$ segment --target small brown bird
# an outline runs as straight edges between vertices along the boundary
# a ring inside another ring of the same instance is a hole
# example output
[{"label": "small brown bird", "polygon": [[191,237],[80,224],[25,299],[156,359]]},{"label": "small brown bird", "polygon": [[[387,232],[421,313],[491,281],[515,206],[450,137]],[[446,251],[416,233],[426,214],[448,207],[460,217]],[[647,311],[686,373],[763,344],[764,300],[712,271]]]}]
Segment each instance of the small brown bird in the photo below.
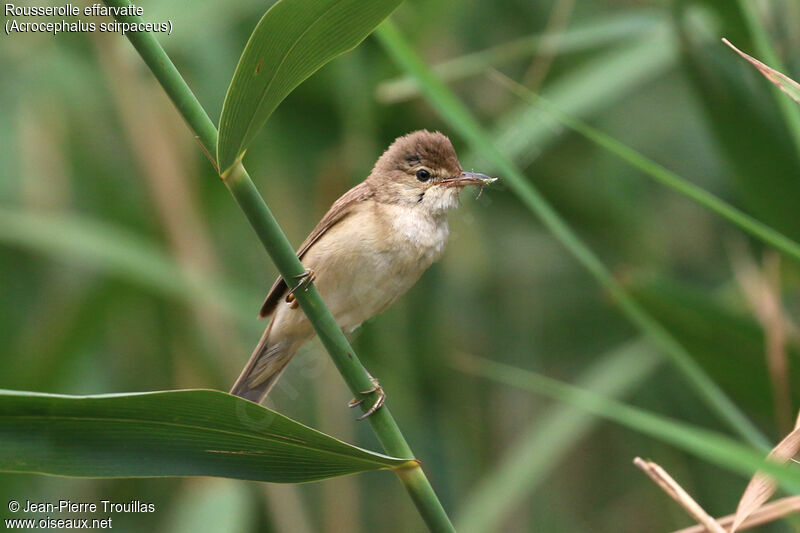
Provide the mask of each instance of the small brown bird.
[{"label": "small brown bird", "polygon": [[[371,317],[383,311],[410,288],[427,268],[442,256],[448,235],[447,211],[457,206],[460,190],[467,185],[485,185],[495,180],[484,175],[463,171],[450,140],[441,133],[422,130],[397,138],[378,160],[369,176],[337,200],[301,245],[297,255],[306,268],[306,276],[291,291],[281,277],[275,282],[260,311],[261,318],[275,314],[230,393],[261,403],[298,349],[313,336],[313,328],[293,297],[293,292],[313,279],[323,299],[345,333],[350,333]],[[378,409],[386,397],[375,380],[372,392],[379,391],[378,401],[362,418]],[[354,400],[351,406],[361,403]]]}]

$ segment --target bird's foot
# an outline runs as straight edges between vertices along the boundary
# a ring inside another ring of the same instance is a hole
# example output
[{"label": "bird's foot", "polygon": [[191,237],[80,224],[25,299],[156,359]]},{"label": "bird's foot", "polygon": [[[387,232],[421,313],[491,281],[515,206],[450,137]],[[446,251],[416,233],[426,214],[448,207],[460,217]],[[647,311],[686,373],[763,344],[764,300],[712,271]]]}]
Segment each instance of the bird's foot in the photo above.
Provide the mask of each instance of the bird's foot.
[{"label": "bird's foot", "polygon": [[[361,391],[360,394],[364,395],[368,395],[373,393],[377,393],[377,397],[373,405],[359,417],[356,419],[359,421],[363,420],[372,414],[384,405],[386,399],[386,395],[378,380],[370,375],[370,380],[372,384],[371,388],[365,391]],[[348,402],[348,407],[353,408],[362,404],[365,398],[354,398]]]},{"label": "bird's foot", "polygon": [[293,309],[297,307],[298,303],[294,294],[294,293],[300,289],[307,290],[310,285],[315,279],[315,272],[311,269],[306,269],[303,273],[293,277],[299,280],[297,284],[290,290],[285,298],[285,302]]}]

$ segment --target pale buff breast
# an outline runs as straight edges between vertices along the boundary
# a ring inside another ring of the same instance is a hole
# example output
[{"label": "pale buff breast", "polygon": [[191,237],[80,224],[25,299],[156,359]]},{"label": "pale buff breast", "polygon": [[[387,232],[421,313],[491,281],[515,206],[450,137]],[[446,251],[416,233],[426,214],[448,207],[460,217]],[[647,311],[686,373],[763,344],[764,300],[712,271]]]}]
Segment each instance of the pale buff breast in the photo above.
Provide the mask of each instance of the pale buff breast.
[{"label": "pale buff breast", "polygon": [[[383,311],[410,288],[427,268],[443,254],[448,234],[446,217],[430,217],[413,208],[366,202],[344,220],[330,229],[309,250],[303,258],[303,264],[316,273],[315,284],[340,326],[348,333],[371,317]],[[300,309],[291,309],[281,303],[275,319],[283,325],[310,335],[311,330]]]}]

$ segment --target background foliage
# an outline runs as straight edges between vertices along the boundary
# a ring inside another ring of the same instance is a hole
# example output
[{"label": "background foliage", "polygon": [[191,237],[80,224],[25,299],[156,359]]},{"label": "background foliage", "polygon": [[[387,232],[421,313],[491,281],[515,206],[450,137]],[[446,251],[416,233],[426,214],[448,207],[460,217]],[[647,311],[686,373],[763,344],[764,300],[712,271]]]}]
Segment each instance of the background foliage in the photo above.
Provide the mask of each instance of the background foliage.
[{"label": "background foliage", "polygon": [[[409,0],[391,18],[429,64],[463,56],[460,69],[473,73],[449,83],[502,147],[647,309],[655,315],[769,437],[777,442],[798,404],[796,386],[787,402],[775,401],[776,383],[793,382],[787,373],[769,379],[762,299],[780,293],[786,316],[798,316],[798,270],[711,214],[562,127],[483,73],[488,64],[794,239],[800,240],[798,153],[767,82],[717,40],[723,34],[745,51],[754,52],[745,17],[727,1],[479,2],[469,5]],[[5,37],[0,53],[0,103],[0,338],[2,349],[0,388],[79,394],[204,387],[228,389],[263,329],[255,313],[276,274],[247,224],[128,42],[105,34]],[[509,191],[495,188],[474,201],[470,192],[452,217],[449,251],[402,300],[363,327],[354,340],[360,357],[387,390],[394,414],[458,526],[479,528],[488,496],[512,503],[485,525],[487,531],[629,531],[677,528],[689,520],[629,463],[634,456],[650,457],[671,472],[713,515],[732,513],[746,480],[630,430],[581,417],[562,424],[550,401],[461,372],[463,355],[476,355],[614,394],[637,406],[717,431],[728,429],[703,407],[672,365],[614,363],[638,335],[597,285]],[[402,74],[375,39],[369,38],[361,47],[326,66],[287,98],[247,151],[248,168],[285,231],[298,244],[334,199],[365,176],[382,150],[396,136],[419,127],[450,132],[465,168],[492,172],[415,92],[388,82]],[[0,499],[152,500],[156,513],[124,516],[114,529],[173,531],[409,531],[423,528],[401,487],[382,472],[306,485],[269,485],[213,479],[89,480],[0,474]],[[143,1],[146,20],[174,19],[175,31],[161,42],[215,121],[241,49],[265,7],[261,1],[201,4]],[[272,396],[273,408],[322,431],[370,449],[379,449],[369,430],[352,422],[346,389],[322,349],[313,343],[298,355]],[[800,74],[800,9],[790,1],[758,2],[760,18],[793,78]],[[519,483],[505,482],[481,491],[505,460],[525,452],[546,457]],[[788,325],[784,344],[791,364],[796,361],[795,333]],[[789,530],[778,523],[764,531]],[[551,38],[531,40],[549,29]]]}]

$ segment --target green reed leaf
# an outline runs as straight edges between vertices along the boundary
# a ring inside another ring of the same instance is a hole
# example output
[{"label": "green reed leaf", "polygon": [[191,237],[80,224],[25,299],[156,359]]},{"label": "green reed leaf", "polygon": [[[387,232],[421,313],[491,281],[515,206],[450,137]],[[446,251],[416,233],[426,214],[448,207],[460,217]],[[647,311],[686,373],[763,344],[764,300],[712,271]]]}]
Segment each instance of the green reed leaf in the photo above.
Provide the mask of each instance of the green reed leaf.
[{"label": "green reed leaf", "polygon": [[243,156],[249,144],[283,99],[296,87],[329,61],[355,47],[400,4],[402,0],[373,0],[369,2],[354,0],[280,0],[266,12],[251,35],[238,64],[226,96],[220,121],[217,149],[217,162],[221,175],[234,166]]},{"label": "green reed leaf", "polygon": [[371,470],[402,468],[416,464],[413,460],[394,458],[352,446],[252,402],[221,392],[209,390],[174,391],[92,396],[68,396],[0,390],[0,471],[91,477],[212,476],[285,483],[306,482]]}]

